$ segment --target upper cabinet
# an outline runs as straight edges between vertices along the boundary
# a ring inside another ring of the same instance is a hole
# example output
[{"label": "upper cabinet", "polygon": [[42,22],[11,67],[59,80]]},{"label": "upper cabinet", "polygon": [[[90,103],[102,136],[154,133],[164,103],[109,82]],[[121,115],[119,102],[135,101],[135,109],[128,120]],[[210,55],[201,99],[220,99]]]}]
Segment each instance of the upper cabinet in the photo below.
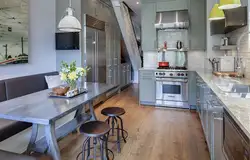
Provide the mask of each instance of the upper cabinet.
[{"label": "upper cabinet", "polygon": [[189,0],[189,4],[188,5],[190,22],[189,35],[190,43],[189,41],[189,46],[190,50],[206,50],[206,22],[207,18],[206,13],[206,0]]},{"label": "upper cabinet", "polygon": [[157,38],[156,30],[155,26],[154,26],[156,18],[156,12],[170,11],[179,10],[188,10],[189,12],[189,19],[190,21],[188,38],[189,36],[189,49],[192,50],[206,50],[206,23],[207,19],[206,12],[206,0],[141,0],[142,4],[142,13],[141,11],[142,19],[142,48],[144,52],[149,51],[155,50],[157,46],[156,45],[156,36]]},{"label": "upper cabinet", "polygon": [[142,48],[144,52],[149,51],[155,50],[156,34],[156,30],[154,24],[155,24],[156,12],[156,3],[146,3],[142,4],[142,12],[141,10],[142,15],[142,19],[141,23],[142,29]]},{"label": "upper cabinet", "polygon": [[189,1],[185,0],[187,1],[183,0],[185,1],[181,0],[171,0],[173,1],[157,2],[156,5],[156,11],[158,12],[167,11],[182,10],[188,9],[188,4],[187,2]]}]

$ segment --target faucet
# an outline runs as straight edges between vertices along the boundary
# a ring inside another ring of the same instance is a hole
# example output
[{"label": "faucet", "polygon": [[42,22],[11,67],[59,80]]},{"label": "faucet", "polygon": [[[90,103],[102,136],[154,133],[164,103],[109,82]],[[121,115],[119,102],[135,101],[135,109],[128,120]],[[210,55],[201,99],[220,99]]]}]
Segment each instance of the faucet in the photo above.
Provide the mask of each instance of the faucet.
[{"label": "faucet", "polygon": [[236,53],[236,69],[237,75],[238,77],[242,77],[241,69],[241,65],[240,65],[242,62],[240,57],[239,59],[240,44],[244,36],[247,36],[245,35],[250,34],[250,33],[248,30],[247,32],[243,32],[240,36],[237,41],[236,48],[237,53],[236,51],[237,55]]}]

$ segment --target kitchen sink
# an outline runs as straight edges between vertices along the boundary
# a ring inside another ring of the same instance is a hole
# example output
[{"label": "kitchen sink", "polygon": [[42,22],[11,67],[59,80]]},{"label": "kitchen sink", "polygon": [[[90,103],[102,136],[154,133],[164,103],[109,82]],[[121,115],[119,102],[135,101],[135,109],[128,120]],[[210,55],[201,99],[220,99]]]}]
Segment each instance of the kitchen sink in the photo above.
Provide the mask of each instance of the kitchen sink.
[{"label": "kitchen sink", "polygon": [[242,84],[238,81],[233,79],[224,79],[220,78],[219,80],[215,80],[214,83],[219,89],[221,92],[223,94],[230,97],[241,98],[250,98],[250,85]]}]

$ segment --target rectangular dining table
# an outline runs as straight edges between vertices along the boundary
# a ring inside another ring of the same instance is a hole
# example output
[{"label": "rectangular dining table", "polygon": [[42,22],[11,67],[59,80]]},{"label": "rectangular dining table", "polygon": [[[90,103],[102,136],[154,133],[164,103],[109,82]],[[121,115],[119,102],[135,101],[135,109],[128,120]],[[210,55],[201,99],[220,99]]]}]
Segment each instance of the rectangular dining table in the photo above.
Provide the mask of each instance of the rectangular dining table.
[{"label": "rectangular dining table", "polygon": [[[30,153],[32,151],[42,152],[46,152],[53,157],[54,160],[61,160],[60,151],[58,145],[57,140],[62,138],[76,130],[80,125],[89,120],[97,120],[96,116],[94,112],[93,104],[93,100],[99,96],[103,95],[116,88],[116,85],[112,85],[101,83],[91,83],[87,82],[86,84],[88,92],[77,96],[73,98],[52,98],[48,96],[52,89],[49,89],[34,93],[24,96],[10,100],[6,101],[0,103],[0,118],[3,119],[18,121],[32,123],[32,132],[29,144],[27,149],[27,153]],[[74,118],[68,122],[62,125],[58,126],[55,125],[56,121],[66,116],[76,111]],[[44,126],[45,130],[45,135],[41,138],[37,140],[38,130],[38,126]],[[84,111],[84,106],[89,105],[90,113],[88,114]]]}]

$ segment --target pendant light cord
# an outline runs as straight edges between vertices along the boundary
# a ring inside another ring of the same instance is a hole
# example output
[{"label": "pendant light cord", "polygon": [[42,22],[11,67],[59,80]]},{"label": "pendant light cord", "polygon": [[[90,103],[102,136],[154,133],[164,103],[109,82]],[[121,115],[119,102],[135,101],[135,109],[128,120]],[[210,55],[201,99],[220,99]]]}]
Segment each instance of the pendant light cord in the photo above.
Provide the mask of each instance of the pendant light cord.
[{"label": "pendant light cord", "polygon": [[71,9],[72,5],[72,0],[69,0],[69,6]]}]

